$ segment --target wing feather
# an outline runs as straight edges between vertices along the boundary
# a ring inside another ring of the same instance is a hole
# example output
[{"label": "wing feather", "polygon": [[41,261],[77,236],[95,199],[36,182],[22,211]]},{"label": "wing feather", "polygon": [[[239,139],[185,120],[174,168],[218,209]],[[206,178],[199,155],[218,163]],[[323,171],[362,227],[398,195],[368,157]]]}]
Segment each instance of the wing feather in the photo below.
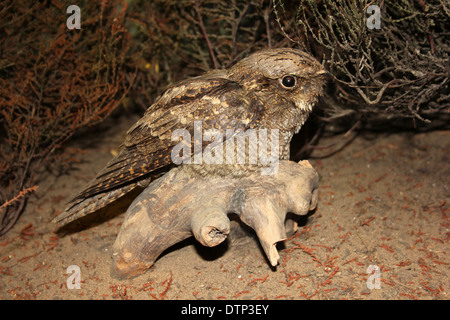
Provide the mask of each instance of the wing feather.
[{"label": "wing feather", "polygon": [[256,98],[250,95],[238,84],[224,78],[216,78],[200,77],[185,81],[167,89],[146,112],[142,118],[127,132],[127,136],[120,152],[98,173],[96,177],[83,188],[69,203],[68,209],[84,200],[103,193],[123,188],[126,192],[130,191],[128,186],[148,177],[156,170],[172,165],[171,152],[177,142],[171,141],[171,134],[176,129],[187,129],[193,135],[193,125],[196,120],[202,121],[204,130],[213,128],[225,131],[227,129],[246,129],[256,127],[262,106]]}]

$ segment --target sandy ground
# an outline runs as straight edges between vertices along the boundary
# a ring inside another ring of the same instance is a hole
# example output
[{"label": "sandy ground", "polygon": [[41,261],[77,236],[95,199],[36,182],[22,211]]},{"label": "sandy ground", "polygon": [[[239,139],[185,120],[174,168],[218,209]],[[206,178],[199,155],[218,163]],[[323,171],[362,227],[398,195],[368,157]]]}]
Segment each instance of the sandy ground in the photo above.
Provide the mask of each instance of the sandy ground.
[{"label": "sandy ground", "polygon": [[[450,132],[442,131],[414,134],[361,134],[342,150],[326,158],[320,158],[326,151],[314,152],[310,161],[321,177],[318,209],[304,219],[298,233],[279,246],[282,263],[275,269],[270,267],[256,238],[248,237],[226,242],[214,248],[204,248],[194,240],[187,240],[164,254],[147,273],[131,280],[120,281],[110,277],[110,251],[121,225],[124,214],[74,233],[64,235],[55,234],[51,219],[63,210],[66,201],[104,166],[123,139],[126,130],[136,119],[111,119],[112,128],[86,138],[80,137],[71,143],[71,148],[83,148],[87,153],[75,153],[74,157],[79,161],[71,169],[55,174],[44,173],[35,196],[31,197],[26,210],[16,225],[7,235],[0,238],[0,299],[296,299],[449,299],[449,227],[450,203],[449,176]],[[79,266],[81,274],[81,289],[68,289],[66,269],[72,265]],[[325,146],[342,141],[342,137],[322,138],[320,145]],[[369,266],[377,266],[377,273],[368,273]],[[366,285],[375,283],[379,277],[379,289]]]}]

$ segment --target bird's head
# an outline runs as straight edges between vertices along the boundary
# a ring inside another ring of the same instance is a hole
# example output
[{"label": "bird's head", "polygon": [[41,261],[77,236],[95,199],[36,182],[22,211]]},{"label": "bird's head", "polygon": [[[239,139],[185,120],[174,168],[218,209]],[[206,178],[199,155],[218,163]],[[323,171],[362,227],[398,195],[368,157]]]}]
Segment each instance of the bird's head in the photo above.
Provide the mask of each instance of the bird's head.
[{"label": "bird's head", "polygon": [[318,61],[308,54],[298,49],[286,48],[279,48],[277,49],[270,49],[257,52],[240,61],[228,70],[228,74],[231,79],[241,84],[244,88],[255,92],[266,93],[293,104],[297,108],[307,112],[311,111],[312,105],[316,102],[323,91],[323,87],[327,81],[328,73]]}]

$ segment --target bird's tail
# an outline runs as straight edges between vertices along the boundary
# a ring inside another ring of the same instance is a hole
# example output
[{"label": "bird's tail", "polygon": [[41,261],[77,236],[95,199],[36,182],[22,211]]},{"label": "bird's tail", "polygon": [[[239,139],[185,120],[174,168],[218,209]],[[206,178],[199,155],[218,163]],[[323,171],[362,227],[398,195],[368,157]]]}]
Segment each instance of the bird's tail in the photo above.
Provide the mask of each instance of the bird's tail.
[{"label": "bird's tail", "polygon": [[76,197],[69,202],[66,208],[63,212],[53,219],[53,223],[57,224],[58,228],[60,228],[68,224],[73,221],[83,217],[96,211],[106,206],[121,197],[135,188],[139,183],[132,183],[111,191],[96,194],[90,197],[81,199]]}]

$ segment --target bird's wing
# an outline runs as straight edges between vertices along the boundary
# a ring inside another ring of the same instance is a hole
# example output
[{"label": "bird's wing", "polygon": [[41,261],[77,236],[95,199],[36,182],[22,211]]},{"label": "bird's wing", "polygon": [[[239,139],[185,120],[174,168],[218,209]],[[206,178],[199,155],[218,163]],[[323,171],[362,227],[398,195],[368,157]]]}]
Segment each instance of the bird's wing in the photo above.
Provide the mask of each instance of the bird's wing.
[{"label": "bird's wing", "polygon": [[[256,98],[251,96],[238,84],[224,78],[211,79],[200,77],[181,82],[176,86],[168,88],[147,111],[144,115],[128,132],[122,150],[98,173],[96,177],[83,188],[69,203],[66,210],[66,216],[77,212],[69,213],[76,206],[90,198],[97,198],[103,194],[107,195],[112,192],[114,196],[111,201],[102,200],[102,207],[128,192],[141,180],[146,179],[154,171],[172,164],[171,156],[172,148],[180,142],[172,140],[172,133],[177,129],[186,129],[193,138],[194,126],[194,121],[201,121],[203,130],[212,129],[219,129],[222,133],[227,129],[247,129],[256,127],[262,111],[263,106]],[[100,208],[96,204],[90,212],[84,212],[83,216]],[[63,212],[61,219],[65,216]],[[76,219],[72,217],[70,221]]]}]

